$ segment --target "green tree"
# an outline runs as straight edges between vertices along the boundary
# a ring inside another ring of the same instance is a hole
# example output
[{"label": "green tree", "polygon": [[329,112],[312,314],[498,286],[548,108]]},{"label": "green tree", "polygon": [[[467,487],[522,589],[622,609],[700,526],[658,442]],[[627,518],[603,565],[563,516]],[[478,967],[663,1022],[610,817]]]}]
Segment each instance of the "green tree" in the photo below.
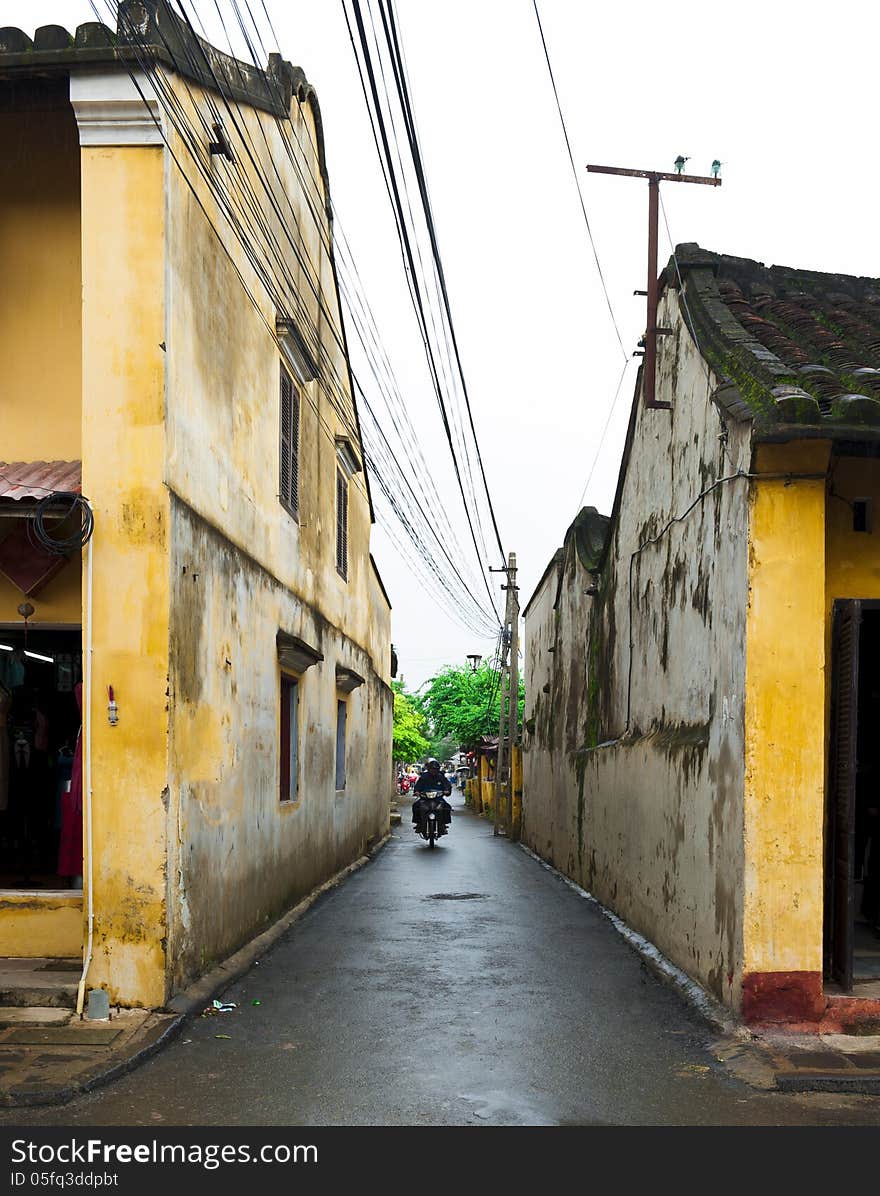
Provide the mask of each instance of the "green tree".
[{"label": "green tree", "polygon": [[[422,689],[421,704],[429,719],[429,734],[438,741],[450,736],[463,750],[473,748],[483,736],[498,735],[500,698],[500,672],[488,663],[484,663],[475,671],[467,667],[448,666],[428,681]],[[524,690],[521,682],[519,710],[521,720],[524,704]]]},{"label": "green tree", "polygon": [[413,695],[406,695],[402,681],[391,681],[394,693],[393,720],[393,761],[411,762],[420,759],[428,752],[429,742],[425,734],[427,727],[427,719]]}]

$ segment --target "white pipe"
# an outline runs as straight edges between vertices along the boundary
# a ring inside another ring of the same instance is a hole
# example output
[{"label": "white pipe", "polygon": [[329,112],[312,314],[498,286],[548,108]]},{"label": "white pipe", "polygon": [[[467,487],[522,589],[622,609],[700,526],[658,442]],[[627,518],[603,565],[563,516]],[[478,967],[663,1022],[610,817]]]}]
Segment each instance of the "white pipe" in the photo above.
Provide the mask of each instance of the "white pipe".
[{"label": "white pipe", "polygon": [[84,694],[82,727],[85,813],[86,817],[87,899],[88,918],[87,925],[87,940],[82,973],[78,987],[76,1012],[81,1015],[83,1011],[86,980],[92,957],[94,920],[93,891],[92,811],[91,736],[92,710],[92,619],[93,535],[88,543],[86,613],[86,650],[84,654]]}]

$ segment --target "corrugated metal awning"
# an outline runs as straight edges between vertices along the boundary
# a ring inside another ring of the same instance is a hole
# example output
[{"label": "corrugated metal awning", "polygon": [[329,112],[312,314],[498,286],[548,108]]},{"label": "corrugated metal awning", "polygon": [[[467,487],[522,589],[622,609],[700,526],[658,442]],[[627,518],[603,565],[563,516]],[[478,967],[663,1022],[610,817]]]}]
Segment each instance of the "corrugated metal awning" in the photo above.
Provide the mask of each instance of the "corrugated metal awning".
[{"label": "corrugated metal awning", "polygon": [[81,492],[81,482],[82,469],[81,460],[69,461],[0,462],[0,499],[20,500],[25,499],[39,500],[54,492]]}]

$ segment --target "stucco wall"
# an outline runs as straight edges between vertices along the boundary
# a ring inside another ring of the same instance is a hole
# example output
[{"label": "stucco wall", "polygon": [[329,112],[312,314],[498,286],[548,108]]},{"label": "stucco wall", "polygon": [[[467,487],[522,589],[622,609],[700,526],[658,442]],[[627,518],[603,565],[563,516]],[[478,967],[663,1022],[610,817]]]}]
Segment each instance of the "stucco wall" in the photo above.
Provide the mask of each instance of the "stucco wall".
[{"label": "stucco wall", "polygon": [[[64,82],[18,84],[11,106],[0,112],[0,258],[0,358],[4,362],[0,391],[0,461],[73,460],[80,458],[81,434],[82,317],[80,195],[80,159],[77,129]],[[61,623],[75,625],[80,622],[80,562],[77,556],[31,601],[35,608],[32,624]],[[17,608],[25,596],[0,574],[0,622],[22,623]],[[16,526],[12,520],[1,519],[0,542]]]},{"label": "stucco wall", "polygon": [[[745,863],[744,886],[744,1013],[753,1017],[781,990],[788,993],[790,1011],[807,1013],[812,1002],[822,1007],[823,838],[825,757],[825,550],[826,474],[831,444],[820,441],[796,441],[790,444],[757,446],[753,472],[772,476],[752,483],[750,522],[746,695]],[[793,987],[804,995],[799,1007],[790,999]]]},{"label": "stucco wall", "polygon": [[80,168],[77,126],[68,100],[66,80],[23,83],[16,86],[11,107],[0,111],[0,265],[0,359],[3,363],[0,460],[74,460],[80,457],[81,385],[81,327]]},{"label": "stucco wall", "polygon": [[[168,889],[171,914],[171,985],[177,988],[354,858],[388,828],[391,768],[390,611],[369,559],[370,513],[364,473],[355,473],[349,482],[347,579],[338,574],[335,560],[337,435],[346,435],[360,452],[343,348],[312,110],[294,103],[293,123],[287,130],[292,162],[271,116],[242,107],[235,119],[246,122],[252,146],[277,186],[276,201],[287,218],[284,229],[243,154],[238,165],[251,179],[282,252],[282,275],[291,281],[282,312],[265,290],[196,171],[189,176],[226,245],[226,254],[188,185],[176,169],[169,170],[168,209],[167,435],[166,483],[172,495]],[[276,316],[293,316],[320,369],[316,379],[300,385],[299,520],[294,519],[279,502],[279,373],[282,355],[273,336]],[[325,656],[305,672],[300,681],[300,797],[296,803],[280,803],[280,686],[276,632],[297,635]],[[343,792],[335,791],[336,664],[352,669],[367,680],[348,697],[347,782]],[[237,173],[216,157],[209,164],[223,188],[232,188]],[[197,88],[177,85],[183,103],[201,107],[205,99]]]},{"label": "stucco wall", "polygon": [[[167,792],[167,736],[169,499],[163,483],[165,393],[163,342],[165,330],[164,263],[164,155],[161,146],[83,146],[81,153],[83,253],[83,392],[89,397],[83,412],[83,491],[91,498],[95,512],[92,628],[93,692],[90,712],[93,763],[94,897],[95,919],[94,956],[88,978],[89,987],[107,987],[112,1001],[150,1006],[164,1004],[166,935],[165,836]],[[119,724],[111,727],[107,716],[108,686],[113,686],[119,709]]]},{"label": "stucco wall", "polygon": [[[386,757],[391,734],[389,692],[373,668],[369,655],[175,498],[172,510],[172,623],[170,691],[173,698],[169,766],[173,820],[169,827],[169,887],[174,917],[172,983],[174,988],[228,953],[268,921],[357,856],[387,828],[389,769]],[[300,769],[298,801],[280,802],[280,674],[275,636],[280,627],[321,650],[325,659],[303,672],[299,684]],[[335,791],[336,664],[352,669],[367,679],[348,698],[346,787]]]},{"label": "stucco wall", "polygon": [[594,598],[584,592],[594,579],[582,563],[576,534],[568,535],[558,598],[552,569],[526,613],[526,724],[523,837],[537,852],[571,875],[723,1000],[736,1004],[741,980],[743,846],[742,841],[744,642],[747,583],[747,481],[722,482],[668,529],[715,480],[749,467],[748,426],[730,422],[726,430],[710,395],[715,385],[681,319],[675,292],[666,292],[658,322],[675,333],[660,340],[657,398],[673,402],[673,411],[648,411],[636,400],[608,556]]}]

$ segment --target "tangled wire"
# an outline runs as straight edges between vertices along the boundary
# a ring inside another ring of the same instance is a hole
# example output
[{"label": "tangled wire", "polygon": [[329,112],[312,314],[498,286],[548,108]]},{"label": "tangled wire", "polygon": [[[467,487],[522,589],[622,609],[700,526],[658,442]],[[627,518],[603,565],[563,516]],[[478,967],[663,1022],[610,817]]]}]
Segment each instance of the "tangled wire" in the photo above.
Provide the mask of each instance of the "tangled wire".
[{"label": "tangled wire", "polygon": [[[87,500],[80,493],[58,491],[45,496],[36,506],[34,516],[29,528],[33,541],[49,551],[58,555],[65,555],[82,549],[90,540],[94,527],[94,517]],[[58,510],[62,504],[66,504],[66,509]]]}]

